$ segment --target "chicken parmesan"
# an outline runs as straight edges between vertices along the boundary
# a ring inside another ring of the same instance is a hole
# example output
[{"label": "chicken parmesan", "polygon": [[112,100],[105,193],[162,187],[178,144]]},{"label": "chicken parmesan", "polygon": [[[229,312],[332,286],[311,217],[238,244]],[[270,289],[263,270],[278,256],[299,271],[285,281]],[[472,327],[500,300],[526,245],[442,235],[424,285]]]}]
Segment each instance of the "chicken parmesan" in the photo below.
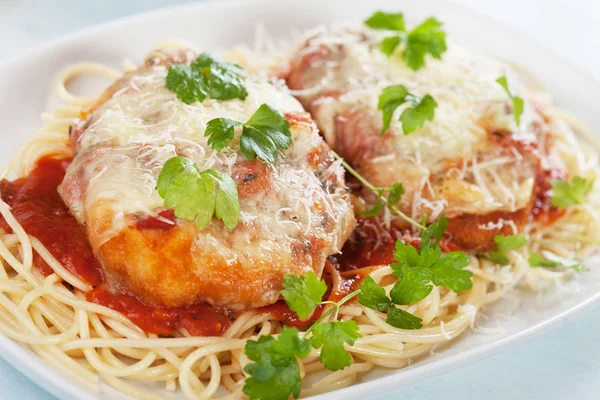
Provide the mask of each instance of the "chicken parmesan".
[{"label": "chicken parmesan", "polygon": [[[351,164],[364,177],[378,187],[386,187],[400,181],[407,192],[398,205],[401,210],[417,219],[426,214],[434,221],[443,211],[449,218],[448,231],[457,245],[465,249],[488,250],[494,247],[493,236],[517,232],[548,204],[540,204],[546,196],[550,179],[564,176],[564,166],[553,157],[554,136],[561,127],[546,114],[543,106],[533,98],[526,98],[524,113],[517,126],[513,117],[515,110],[510,98],[496,79],[507,75],[515,93],[525,93],[519,77],[508,65],[488,58],[451,43],[441,59],[430,58],[423,67],[415,71],[396,53],[389,56],[380,51],[383,34],[368,28],[333,27],[317,31],[304,43],[292,58],[287,82],[289,86],[312,114],[328,144]],[[412,94],[419,97],[430,96],[436,101],[435,118],[408,135],[403,132],[403,123],[396,118],[408,104],[399,107],[389,127],[383,128],[382,112],[377,107],[382,92],[387,86],[401,84]],[[364,197],[369,201],[374,200],[368,192]],[[398,224],[405,224],[402,219],[394,219]]]},{"label": "chicken parmesan", "polygon": [[[87,118],[73,128],[70,139],[76,154],[59,189],[64,202],[79,222],[85,225],[92,248],[102,265],[109,286],[113,291],[128,290],[150,305],[180,306],[201,301],[238,310],[272,304],[278,299],[284,274],[304,274],[309,271],[321,274],[327,256],[338,251],[352,230],[354,219],[345,188],[341,165],[335,163],[310,117],[295,99],[274,85],[251,76],[246,78],[247,98],[223,101],[208,99],[202,103],[186,104],[164,85],[169,65],[193,62],[197,55],[185,50],[162,50],[149,55],[144,65],[117,81],[87,113]],[[164,207],[164,202],[156,189],[159,174],[166,161],[174,156],[183,156],[195,162],[201,170],[210,168],[232,177],[238,187],[241,216],[239,225],[230,230],[215,218],[201,231],[194,222],[177,218]],[[276,105],[290,125],[292,144],[271,166],[259,159],[248,160],[242,155],[238,143],[220,152],[211,148],[204,134],[209,121],[219,117],[245,121],[264,103]]]}]

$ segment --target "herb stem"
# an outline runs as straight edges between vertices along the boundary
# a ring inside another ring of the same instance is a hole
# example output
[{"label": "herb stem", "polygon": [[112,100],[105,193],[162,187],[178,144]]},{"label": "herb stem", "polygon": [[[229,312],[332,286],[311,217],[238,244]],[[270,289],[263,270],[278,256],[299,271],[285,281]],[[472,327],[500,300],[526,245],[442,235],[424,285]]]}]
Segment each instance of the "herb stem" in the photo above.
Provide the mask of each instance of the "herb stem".
[{"label": "herb stem", "polygon": [[324,312],[311,326],[311,327],[306,330],[305,335],[306,336],[311,332],[312,328],[324,320],[328,317],[335,311],[334,320],[337,320],[339,309],[343,304],[347,302],[354,297],[358,295],[362,290],[358,289],[343,297],[339,302],[327,301],[323,301],[321,304],[325,305],[330,304],[333,306]]},{"label": "herb stem", "polygon": [[359,181],[359,182],[379,196],[392,212],[396,214],[414,226],[420,229],[426,229],[426,227],[417,222],[408,216],[400,210],[394,205],[390,205],[387,198],[380,193],[387,188],[376,187],[372,184],[363,177],[353,168],[339,155],[336,152],[332,151],[334,158],[342,161],[342,164],[347,171]]}]

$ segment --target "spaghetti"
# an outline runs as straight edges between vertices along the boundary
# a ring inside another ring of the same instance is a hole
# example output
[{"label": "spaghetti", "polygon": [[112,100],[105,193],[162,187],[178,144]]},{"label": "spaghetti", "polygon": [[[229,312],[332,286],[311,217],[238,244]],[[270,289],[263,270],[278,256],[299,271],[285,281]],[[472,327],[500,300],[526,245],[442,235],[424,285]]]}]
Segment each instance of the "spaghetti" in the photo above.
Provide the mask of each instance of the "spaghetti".
[{"label": "spaghetti", "polygon": [[[5,202],[0,200],[0,213],[6,224],[0,235],[0,332],[16,341],[28,345],[40,358],[88,390],[98,393],[101,381],[130,396],[143,399],[163,399],[179,392],[189,399],[240,398],[245,377],[243,369],[249,361],[244,352],[246,341],[261,335],[276,334],[282,330],[281,316],[274,307],[268,311],[246,311],[237,316],[220,336],[196,337],[181,326],[170,338],[147,333],[118,311],[86,300],[91,286],[59,262],[35,235],[28,234]],[[438,346],[454,339],[470,328],[477,328],[477,316],[482,307],[504,297],[520,284],[536,291],[572,276],[573,269],[551,270],[529,267],[527,248],[509,252],[510,265],[501,266],[471,253],[469,270],[474,273],[472,289],[458,294],[436,286],[424,300],[404,308],[423,320],[423,328],[415,330],[398,329],[386,324],[385,315],[351,301],[339,309],[339,320],[355,320],[363,337],[347,348],[353,359],[352,366],[340,371],[326,372],[319,360],[319,351],[313,349],[310,355],[300,362],[302,377],[308,376],[300,395],[304,397],[334,390],[351,385],[364,373],[376,367],[401,368],[431,353]],[[30,176],[39,159],[50,156],[56,159],[70,159],[73,155],[69,142],[69,127],[78,119],[80,112],[94,102],[95,98],[75,96],[66,89],[69,81],[79,75],[100,74],[116,80],[122,73],[102,65],[86,63],[70,66],[59,77],[55,90],[65,105],[42,115],[43,126],[12,161],[1,177],[17,178]],[[596,187],[584,204],[571,207],[551,225],[531,222],[526,228],[530,249],[556,259],[580,259],[591,254],[600,235],[600,192]],[[553,110],[553,118],[561,122],[562,129],[557,137],[557,149],[569,175],[597,179],[597,155],[577,140],[572,130],[584,134],[582,128],[558,110]],[[329,262],[325,268],[334,289],[351,276],[370,276],[389,291],[396,280],[389,265],[369,265],[347,272],[340,272]],[[37,256],[51,269],[46,277],[34,266]],[[250,59],[251,53],[241,51],[231,57]]]}]

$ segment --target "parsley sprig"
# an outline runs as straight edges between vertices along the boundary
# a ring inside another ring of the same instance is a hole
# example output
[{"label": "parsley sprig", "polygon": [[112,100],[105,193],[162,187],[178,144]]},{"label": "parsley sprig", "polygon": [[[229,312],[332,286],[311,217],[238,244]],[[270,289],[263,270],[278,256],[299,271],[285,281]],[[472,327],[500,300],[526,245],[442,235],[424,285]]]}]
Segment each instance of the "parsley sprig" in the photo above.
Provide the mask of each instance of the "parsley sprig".
[{"label": "parsley sprig", "polygon": [[223,222],[228,229],[233,230],[237,225],[240,218],[240,209],[236,182],[229,176],[213,169],[209,169],[200,172],[197,165],[190,159],[178,156],[170,159],[165,163],[159,175],[157,186],[158,193],[164,200],[164,207],[174,209],[176,217],[188,220],[193,220],[200,229],[206,228],[214,215]]},{"label": "parsley sprig", "polygon": [[531,267],[539,267],[550,268],[561,267],[570,268],[577,272],[581,272],[585,270],[581,265],[577,263],[565,264],[561,262],[551,260],[544,258],[541,254],[533,252],[529,252],[528,262]]},{"label": "parsley sprig", "polygon": [[501,76],[495,81],[501,85],[511,100],[513,104],[513,113],[515,122],[518,128],[520,124],[521,116],[523,112],[524,106],[524,102],[522,98],[514,95],[512,91],[510,90],[506,76]]},{"label": "parsley sprig", "polygon": [[400,201],[401,197],[404,193],[404,188],[400,182],[388,187],[380,187],[372,184],[361,175],[339,155],[332,151],[333,156],[338,160],[341,160],[342,166],[364,186],[376,194],[378,198],[378,200],[372,208],[363,212],[363,215],[368,216],[375,216],[379,214],[382,209],[382,205],[386,205],[390,211],[399,216],[414,226],[421,229],[425,229],[425,226],[415,221],[400,210],[396,205]]},{"label": "parsley sprig", "polygon": [[179,64],[170,66],[166,78],[166,85],[168,89],[176,93],[177,97],[186,104],[191,104],[197,101],[201,102],[208,97],[218,100],[228,100],[236,98],[245,99],[248,94],[244,82],[246,75],[242,68],[238,64],[227,63],[220,60],[207,53],[202,53],[196,60],[189,65]]},{"label": "parsley sprig", "polygon": [[258,158],[269,164],[276,162],[278,149],[288,149],[292,142],[289,123],[281,112],[267,104],[262,104],[245,124],[235,120],[224,118],[217,118],[208,122],[205,136],[209,137],[208,144],[217,151],[223,150],[233,140],[236,126],[243,126],[240,141],[240,148],[245,157],[250,160]]},{"label": "parsley sprig", "polygon": [[[305,319],[310,316],[319,305],[331,305],[305,333],[305,337],[312,333],[310,340],[314,348],[321,348],[320,360],[327,369],[334,370],[340,370],[350,365],[351,359],[344,347],[345,343],[352,345],[360,336],[356,322],[352,321],[336,321],[340,307],[358,294],[358,290],[347,295],[338,302],[328,301],[322,301],[322,297],[326,290],[326,284],[311,271],[304,276],[288,275],[284,277],[283,289],[281,293],[284,299],[292,311],[296,312],[300,318]],[[324,322],[333,313],[333,321]]]},{"label": "parsley sprig", "polygon": [[[496,245],[496,250],[485,253],[478,253],[477,255],[500,265],[509,265],[510,261],[506,255],[507,252],[523,248],[527,245],[528,240],[536,241],[536,239],[522,234],[516,234],[518,235],[500,236],[495,236],[494,241]],[[582,272],[585,269],[575,262],[568,264],[556,261],[549,260],[545,258],[540,254],[535,252],[529,251],[528,262],[531,267],[544,267],[548,268],[561,267],[571,268],[578,272]],[[573,239],[585,239],[582,241],[586,241],[585,238],[570,238]],[[597,243],[596,241],[592,241],[592,243]]]},{"label": "parsley sprig", "polygon": [[472,288],[472,273],[463,269],[471,263],[465,252],[452,252],[443,254],[439,244],[445,230],[448,221],[446,217],[442,215],[439,220],[422,231],[421,236],[421,244],[419,250],[398,240],[393,255],[398,262],[391,264],[393,274],[398,277],[388,296],[383,288],[376,284],[372,277],[367,277],[361,286],[358,298],[360,304],[380,312],[387,312],[386,322],[395,327],[403,329],[417,329],[422,327],[422,320],[395,305],[409,305],[426,297],[434,289],[431,284],[440,285],[457,293]]},{"label": "parsley sprig", "polygon": [[[338,302],[323,301],[322,297],[327,289],[326,284],[311,271],[304,276],[289,274],[284,277],[283,289],[281,293],[288,306],[303,319],[309,317],[319,305],[331,305],[300,338],[297,329],[285,327],[277,340],[272,336],[261,336],[258,341],[250,340],[246,345],[245,351],[250,360],[256,362],[247,365],[244,369],[251,377],[247,379],[243,391],[251,400],[260,399],[288,399],[291,394],[297,399],[301,388],[301,379],[297,360],[307,357],[311,348],[320,349],[320,360],[327,369],[335,371],[343,369],[351,364],[351,357],[345,348],[345,344],[352,345],[361,337],[356,321],[337,321],[339,307],[357,295],[359,291],[353,291]],[[325,320],[334,314],[332,321]]]},{"label": "parsley sprig", "polygon": [[505,253],[509,251],[514,250],[521,248],[527,244],[527,237],[523,235],[513,235],[511,236],[495,236],[494,241],[496,245],[496,250],[485,253],[479,253],[478,256],[482,257],[495,263],[501,265],[508,265],[510,262],[508,258]]},{"label": "parsley sprig", "polygon": [[379,97],[378,106],[378,110],[381,110],[383,115],[383,123],[381,135],[384,135],[389,128],[393,114],[397,108],[406,103],[410,103],[408,107],[404,109],[399,118],[402,123],[403,134],[407,135],[424,126],[425,122],[434,120],[437,103],[432,96],[426,95],[421,98],[409,92],[404,85],[399,84],[386,87],[382,91]]},{"label": "parsley sprig", "polygon": [[435,18],[431,17],[427,19],[415,28],[407,32],[405,26],[403,13],[389,13],[378,11],[365,20],[365,24],[373,29],[382,30],[393,32],[393,34],[384,38],[380,45],[381,51],[389,57],[399,45],[404,44],[404,48],[402,52],[402,58],[409,67],[415,71],[423,67],[426,62],[426,56],[429,55],[436,59],[441,59],[442,54],[447,50],[446,41],[446,34],[442,28],[443,24]]},{"label": "parsley sprig", "polygon": [[[347,345],[351,346],[361,337],[356,321],[337,321],[340,307],[356,296],[361,304],[381,312],[387,312],[387,322],[393,326],[405,329],[419,329],[422,325],[422,319],[396,306],[409,304],[422,299],[432,291],[432,284],[441,285],[457,292],[472,288],[471,273],[462,269],[470,263],[465,253],[455,252],[442,255],[439,245],[448,221],[443,215],[439,220],[423,230],[421,236],[421,249],[417,250],[398,241],[394,255],[398,263],[392,264],[392,268],[398,279],[388,297],[384,288],[379,285],[368,275],[359,290],[353,291],[337,302],[322,299],[328,287],[312,271],[303,276],[285,275],[281,294],[291,310],[297,313],[301,319],[306,319],[320,306],[329,306],[301,338],[295,329],[285,328],[277,340],[271,336],[249,341],[246,347],[246,353],[253,362],[243,369],[251,376],[247,379],[243,391],[252,399],[286,399],[291,395],[298,397],[301,383],[297,360],[307,356],[311,347],[320,350],[320,360],[327,370],[342,370],[351,364],[351,357],[346,349]],[[258,355],[257,348],[266,353]]]},{"label": "parsley sprig", "polygon": [[251,399],[275,400],[288,399],[291,393],[296,399],[299,395],[301,388],[301,380],[300,369],[297,359],[304,359],[311,352],[311,343],[306,339],[299,337],[297,329],[285,327],[277,339],[269,335],[259,337],[258,340],[248,340],[245,347],[245,353],[254,363],[247,364],[243,370],[252,376],[246,379],[243,391]]},{"label": "parsley sprig", "polygon": [[551,200],[552,205],[562,209],[566,208],[573,205],[582,204],[585,200],[586,196],[590,193],[594,185],[594,180],[589,180],[579,176],[575,176],[572,180],[555,180],[552,184],[552,190],[553,194]]}]

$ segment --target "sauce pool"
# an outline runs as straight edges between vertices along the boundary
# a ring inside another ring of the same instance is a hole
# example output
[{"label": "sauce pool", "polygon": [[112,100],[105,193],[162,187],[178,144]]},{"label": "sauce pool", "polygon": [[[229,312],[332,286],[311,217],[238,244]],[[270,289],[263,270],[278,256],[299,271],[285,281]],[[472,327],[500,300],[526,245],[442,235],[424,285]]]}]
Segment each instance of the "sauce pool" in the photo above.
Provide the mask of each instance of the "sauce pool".
[{"label": "sauce pool", "polygon": [[[57,187],[63,179],[70,160],[59,160],[49,157],[39,159],[35,168],[28,177],[10,181],[4,180],[0,181],[0,192],[3,201],[9,205],[15,218],[27,233],[37,238],[48,250],[69,272],[93,286],[100,284],[103,278],[100,264],[96,259],[89,244],[84,226],[80,225],[70,213],[57,191]],[[45,276],[50,275],[53,271],[50,266],[35,252],[34,265]],[[4,219],[0,218],[0,227],[10,232],[10,228]]]},{"label": "sauce pool", "polygon": [[[100,264],[94,255],[88,240],[85,228],[71,214],[56,189],[63,179],[70,160],[59,160],[47,156],[37,161],[36,166],[29,176],[12,181],[4,180],[0,181],[0,196],[10,207],[15,218],[28,234],[37,238],[69,272],[96,288],[86,295],[89,301],[111,308],[125,315],[146,332],[165,336],[172,335],[178,328],[186,328],[191,335],[199,336],[220,335],[232,324],[233,316],[229,311],[213,307],[207,304],[198,304],[182,307],[165,308],[148,306],[129,293],[114,293],[106,289]],[[159,214],[162,219],[150,218],[137,224],[139,229],[167,229],[172,226],[164,220],[175,220],[170,209]],[[52,274],[54,270],[34,251],[34,266],[45,276]],[[0,228],[10,233],[10,227],[0,215]]]},{"label": "sauce pool", "polygon": [[164,336],[171,336],[180,328],[185,328],[192,336],[217,336],[222,334],[231,324],[235,317],[225,309],[221,310],[207,304],[198,304],[182,307],[153,307],[144,304],[134,296],[126,293],[117,294],[108,290],[104,284],[85,294],[88,301],[105,306],[126,315],[130,320],[147,333],[152,333]]}]

